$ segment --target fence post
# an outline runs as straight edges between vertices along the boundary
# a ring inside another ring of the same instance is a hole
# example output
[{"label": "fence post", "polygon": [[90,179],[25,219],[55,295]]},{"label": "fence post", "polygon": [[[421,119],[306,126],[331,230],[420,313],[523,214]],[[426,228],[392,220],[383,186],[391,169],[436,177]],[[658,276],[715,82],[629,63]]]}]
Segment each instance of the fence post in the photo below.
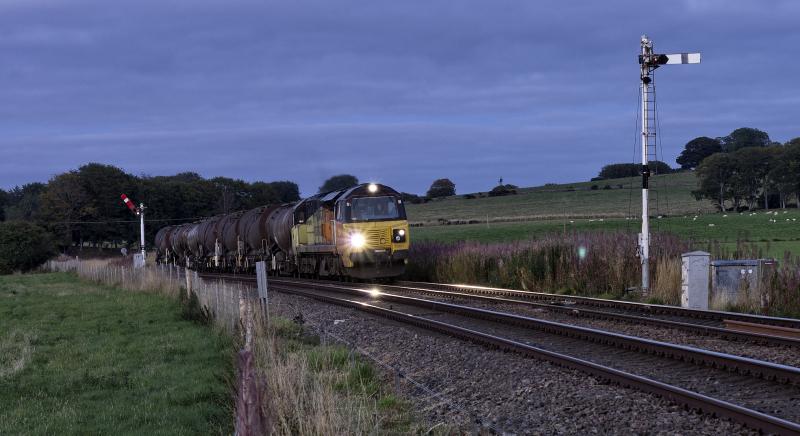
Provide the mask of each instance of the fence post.
[{"label": "fence post", "polygon": [[187,293],[187,297],[190,297],[192,290],[192,281],[189,268],[189,261],[187,257],[186,264],[185,273],[186,283]]},{"label": "fence post", "polygon": [[256,268],[259,302],[261,307],[266,321],[269,323],[268,305],[268,285],[266,269],[266,265],[264,261],[256,262]]}]

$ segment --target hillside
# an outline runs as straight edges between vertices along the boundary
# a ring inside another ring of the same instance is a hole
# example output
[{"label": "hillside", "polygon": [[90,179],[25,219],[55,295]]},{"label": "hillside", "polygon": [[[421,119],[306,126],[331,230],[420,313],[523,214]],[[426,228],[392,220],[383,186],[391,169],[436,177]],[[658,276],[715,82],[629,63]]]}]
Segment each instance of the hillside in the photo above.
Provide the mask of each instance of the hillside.
[{"label": "hillside", "polygon": [[[434,200],[424,204],[407,204],[409,221],[416,224],[435,225],[446,221],[455,222],[493,222],[573,218],[623,218],[630,215],[637,216],[641,214],[640,177],[563,184],[550,184],[538,187],[520,188],[518,194],[501,197],[488,197],[485,192],[473,200],[461,195]],[[691,171],[673,174],[656,176],[651,179],[651,214],[656,215],[680,215],[716,212],[710,201],[697,201],[690,192],[696,188],[696,176]]]}]

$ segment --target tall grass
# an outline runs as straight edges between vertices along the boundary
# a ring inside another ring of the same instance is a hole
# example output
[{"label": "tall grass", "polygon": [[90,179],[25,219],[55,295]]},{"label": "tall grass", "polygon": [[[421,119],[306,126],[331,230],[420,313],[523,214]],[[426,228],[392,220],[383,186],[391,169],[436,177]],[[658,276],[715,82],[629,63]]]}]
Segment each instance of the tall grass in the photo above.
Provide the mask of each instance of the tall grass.
[{"label": "tall grass", "polygon": [[297,324],[281,319],[272,319],[269,326],[263,322],[256,322],[253,340],[253,351],[258,372],[265,382],[264,395],[271,400],[264,403],[262,412],[269,423],[268,433],[279,435],[312,434],[383,434],[387,432],[396,432],[409,426],[407,412],[396,407],[391,392],[387,392],[372,365],[342,346],[320,344],[318,337],[308,334]]},{"label": "tall grass", "polygon": [[134,269],[130,261],[119,259],[90,259],[86,260],[74,259],[59,259],[49,261],[44,266],[44,270],[52,272],[73,272],[82,278],[95,283],[116,287],[130,291],[151,292],[177,298],[185,282],[177,269],[171,272],[158,267],[139,269]]},{"label": "tall grass", "polygon": [[[588,295],[610,294],[621,295],[626,289],[637,285],[639,281],[639,260],[634,254],[637,240],[630,234],[614,232],[595,232],[561,235],[549,235],[535,239],[510,243],[485,244],[470,242],[447,244],[432,242],[413,243],[407,275],[412,280],[471,283],[539,291],[573,293]],[[674,283],[674,269],[667,263],[659,263],[659,259],[677,258],[688,249],[688,244],[672,235],[655,235],[650,267],[654,281],[661,284]],[[666,277],[658,277],[663,269]]]},{"label": "tall grass", "polygon": [[661,304],[676,305],[681,305],[682,263],[681,258],[669,257],[661,257],[656,260],[656,271],[658,272],[652,284],[650,300]]},{"label": "tall grass", "polygon": [[[622,297],[627,289],[640,286],[640,262],[635,254],[637,241],[634,235],[618,232],[594,232],[589,233],[553,234],[526,241],[490,244],[474,242],[444,243],[423,241],[412,245],[406,277],[411,280],[477,284],[537,291],[594,296]],[[755,289],[742,288],[734,300],[722,294],[711,296],[710,307],[717,309],[755,312],[783,316],[800,316],[800,256],[792,256],[787,253],[777,269]],[[651,274],[651,291],[647,298],[649,302],[680,305],[681,283],[681,254],[691,250],[694,245],[671,234],[656,233],[651,242],[650,270]],[[747,242],[739,241],[734,248],[715,243],[704,243],[703,248],[708,250],[714,259],[757,258],[763,257],[763,247]]]}]

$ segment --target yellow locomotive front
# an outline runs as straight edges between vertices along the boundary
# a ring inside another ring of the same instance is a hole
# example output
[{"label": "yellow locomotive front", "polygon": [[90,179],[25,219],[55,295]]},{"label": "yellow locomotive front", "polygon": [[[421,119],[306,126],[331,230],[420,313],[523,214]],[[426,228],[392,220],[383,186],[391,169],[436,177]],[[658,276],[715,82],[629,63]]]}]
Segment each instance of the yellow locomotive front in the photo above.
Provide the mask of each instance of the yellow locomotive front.
[{"label": "yellow locomotive front", "polygon": [[404,204],[398,192],[384,185],[376,184],[365,184],[354,187],[345,192],[337,199],[335,211],[335,234],[336,248],[346,275],[363,279],[394,277],[401,275],[405,271],[410,243],[409,229]]}]

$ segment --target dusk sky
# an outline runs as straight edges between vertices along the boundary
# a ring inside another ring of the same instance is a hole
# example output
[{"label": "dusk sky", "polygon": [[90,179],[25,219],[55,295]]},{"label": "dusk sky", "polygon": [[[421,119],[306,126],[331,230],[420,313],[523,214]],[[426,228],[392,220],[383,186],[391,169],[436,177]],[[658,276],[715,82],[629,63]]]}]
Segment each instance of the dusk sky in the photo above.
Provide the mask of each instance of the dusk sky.
[{"label": "dusk sky", "polygon": [[450,177],[460,193],[489,190],[501,176],[508,183],[525,186],[590,179],[605,163],[633,161],[639,73],[637,59],[641,34],[652,37],[657,52],[701,51],[701,65],[669,65],[655,72],[664,160],[671,164],[686,142],[696,136],[723,136],[739,126],[757,127],[781,143],[800,135],[800,25],[800,1],[690,1],[658,2],[594,1],[257,1],[92,1],[0,0],[0,188],[41,180],[91,161],[113,164],[135,174],[166,175],[193,170],[207,177],[220,175],[248,180],[293,180],[307,196],[332,175],[350,172],[364,181],[378,181],[408,192],[423,193],[435,178]]}]

